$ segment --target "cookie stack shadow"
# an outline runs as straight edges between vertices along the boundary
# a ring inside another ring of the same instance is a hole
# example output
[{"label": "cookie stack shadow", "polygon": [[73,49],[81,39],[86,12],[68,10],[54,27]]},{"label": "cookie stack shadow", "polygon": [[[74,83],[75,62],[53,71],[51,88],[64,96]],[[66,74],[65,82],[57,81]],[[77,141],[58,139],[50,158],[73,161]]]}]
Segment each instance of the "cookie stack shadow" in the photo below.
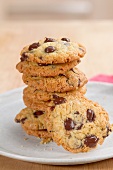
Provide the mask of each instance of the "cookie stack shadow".
[{"label": "cookie stack shadow", "polygon": [[[52,140],[54,140],[58,145],[63,144],[55,140],[54,136],[51,132],[53,128],[50,128],[51,124],[51,119],[48,118],[53,111],[58,112],[58,114],[61,114],[60,111],[57,111],[57,106],[61,105],[61,107],[64,103],[68,103],[76,98],[84,98],[86,91],[86,84],[88,80],[83,72],[79,70],[76,66],[80,63],[81,59],[86,54],[85,48],[81,44],[75,43],[71,43],[68,38],[64,38],[57,40],[50,38],[45,38],[45,39],[27,46],[22,50],[21,55],[21,60],[16,67],[19,72],[23,74],[22,78],[24,82],[27,86],[23,91],[23,101],[27,107],[21,110],[17,115],[15,119],[16,123],[21,123],[22,128],[24,129],[27,134],[42,138],[42,143],[46,143]],[[70,123],[72,125],[71,119],[67,119],[64,124],[65,129],[69,132]],[[68,148],[64,143],[64,148],[73,152],[73,149]],[[56,117],[52,117],[53,121],[57,118],[57,114]],[[56,124],[60,124],[55,120]],[[80,152],[84,150],[79,150]],[[88,142],[88,137],[87,140]]]}]

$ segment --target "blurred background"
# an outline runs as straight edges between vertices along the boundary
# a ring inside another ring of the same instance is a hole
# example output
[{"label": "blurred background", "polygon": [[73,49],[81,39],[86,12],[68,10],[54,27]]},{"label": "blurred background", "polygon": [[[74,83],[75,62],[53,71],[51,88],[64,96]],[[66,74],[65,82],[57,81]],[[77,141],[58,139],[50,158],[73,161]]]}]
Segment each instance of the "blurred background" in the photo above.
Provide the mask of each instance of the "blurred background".
[{"label": "blurred background", "polygon": [[53,19],[56,20],[85,19],[92,19],[90,20],[97,19],[113,19],[113,0],[0,0],[0,20],[47,20]]}]

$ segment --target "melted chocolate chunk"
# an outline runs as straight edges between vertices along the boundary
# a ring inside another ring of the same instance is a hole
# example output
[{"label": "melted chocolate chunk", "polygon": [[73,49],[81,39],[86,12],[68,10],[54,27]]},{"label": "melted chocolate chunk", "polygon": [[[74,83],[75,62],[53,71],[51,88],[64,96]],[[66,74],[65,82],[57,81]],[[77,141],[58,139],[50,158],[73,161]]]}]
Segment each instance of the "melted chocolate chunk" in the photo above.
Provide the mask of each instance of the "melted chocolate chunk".
[{"label": "melted chocolate chunk", "polygon": [[49,102],[51,102],[51,100],[46,101]]},{"label": "melted chocolate chunk", "polygon": [[96,116],[93,110],[89,109],[87,109],[87,119],[90,123],[91,122],[95,121]]},{"label": "melted chocolate chunk", "polygon": [[38,129],[38,131],[47,131],[47,129]]},{"label": "melted chocolate chunk", "polygon": [[73,114],[78,114],[76,115],[80,114],[79,111],[77,111]]},{"label": "melted chocolate chunk", "polygon": [[20,62],[26,61],[28,57],[24,51],[20,59],[22,61]]},{"label": "melted chocolate chunk", "polygon": [[64,122],[64,126],[66,130],[71,130],[75,128],[75,126],[74,121],[70,118],[66,119]]},{"label": "melted chocolate chunk", "polygon": [[54,94],[53,95],[54,100],[55,99],[60,97],[58,96]]},{"label": "melted chocolate chunk", "polygon": [[51,46],[47,46],[49,47],[45,48],[45,52],[47,53],[51,53],[55,51],[55,47]]},{"label": "melted chocolate chunk", "polygon": [[55,106],[51,106],[50,109],[52,112],[55,108]]},{"label": "melted chocolate chunk", "polygon": [[57,76],[66,76],[64,74],[60,74]]},{"label": "melted chocolate chunk", "polygon": [[26,117],[24,118],[23,118],[20,120],[22,124],[24,124],[26,119],[28,118]]},{"label": "melted chocolate chunk", "polygon": [[34,112],[33,114],[35,118],[39,118],[37,117],[41,115],[44,114],[44,112],[39,110],[39,111]]},{"label": "melted chocolate chunk", "polygon": [[77,62],[78,64],[82,61],[78,59]]},{"label": "melted chocolate chunk", "polygon": [[92,148],[96,146],[99,139],[94,135],[89,135],[91,136],[87,136],[85,139],[84,143],[87,147]]},{"label": "melted chocolate chunk", "polygon": [[80,130],[82,128],[83,124],[80,124],[76,129],[76,130]]},{"label": "melted chocolate chunk", "polygon": [[63,38],[60,40],[70,42],[70,39],[68,38]]},{"label": "melted chocolate chunk", "polygon": [[47,38],[47,36],[44,42],[44,43],[49,42],[55,42],[55,39],[51,38]]},{"label": "melted chocolate chunk", "polygon": [[43,60],[43,57],[41,56],[38,58],[41,60]]},{"label": "melted chocolate chunk", "polygon": [[40,46],[39,41],[38,43],[34,43],[29,46],[29,51],[30,51],[39,47]]},{"label": "melted chocolate chunk", "polygon": [[69,69],[74,72],[73,68]]},{"label": "melted chocolate chunk", "polygon": [[109,132],[113,131],[111,129],[110,130],[108,126],[107,128],[106,126],[107,130],[106,136],[103,136],[103,138],[105,138],[109,136]]},{"label": "melted chocolate chunk", "polygon": [[16,124],[17,123],[18,123],[22,122],[18,119],[15,119]]},{"label": "melted chocolate chunk", "polygon": [[80,87],[81,80],[79,78],[78,83],[78,87]]},{"label": "melted chocolate chunk", "polygon": [[58,105],[66,102],[66,99],[62,97],[57,97],[57,99],[56,97],[54,101],[53,101],[55,105]]}]

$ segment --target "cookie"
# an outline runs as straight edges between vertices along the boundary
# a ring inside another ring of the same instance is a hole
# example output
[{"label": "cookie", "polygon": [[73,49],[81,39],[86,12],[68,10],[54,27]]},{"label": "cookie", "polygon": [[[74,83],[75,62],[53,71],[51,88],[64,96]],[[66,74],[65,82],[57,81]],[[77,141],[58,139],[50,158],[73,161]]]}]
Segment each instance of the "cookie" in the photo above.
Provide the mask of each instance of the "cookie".
[{"label": "cookie", "polygon": [[73,90],[77,90],[79,87],[83,87],[87,82],[88,81],[85,75],[85,74],[75,67],[74,68],[68,71],[64,74],[58,75],[60,76],[52,77],[35,77],[24,74],[23,75],[23,79],[24,83],[31,87],[34,87],[39,90],[50,92],[64,92]]},{"label": "cookie", "polygon": [[58,76],[59,74],[63,74],[67,71],[68,71],[79,63],[80,63],[80,60],[73,60],[75,61],[59,64],[39,64],[35,62],[29,62],[27,61],[19,62],[16,67],[19,72],[21,73],[28,74],[32,76],[40,76],[45,77],[54,76]]},{"label": "cookie", "polygon": [[30,108],[34,110],[43,110],[45,112],[49,109],[47,108],[53,106],[51,102],[45,101],[47,102],[41,101],[37,101],[39,100],[34,101],[33,99],[28,98],[25,96],[23,96],[23,100],[25,105]]},{"label": "cookie", "polygon": [[42,130],[35,130],[27,129],[23,124],[22,127],[27,134],[30,135],[43,139],[42,140],[41,144],[42,143],[50,143],[48,142],[52,141],[51,134],[49,133],[48,132],[46,129]]},{"label": "cookie", "polygon": [[44,138],[43,141],[44,142],[46,143],[52,140],[51,135],[52,134],[48,133],[45,120],[46,113],[44,111],[38,110],[36,111],[32,109],[28,108],[25,108],[21,110],[19,114],[16,115],[15,120],[17,123],[21,123],[22,128],[23,128],[28,135],[32,135],[40,138]]},{"label": "cookie", "polygon": [[25,108],[21,110],[19,114],[16,115],[15,120],[17,123],[21,123],[23,125],[28,129],[33,130],[39,130],[48,129],[46,128],[45,117],[46,115],[45,111],[39,110],[34,110],[29,108]]},{"label": "cookie", "polygon": [[45,40],[41,40],[38,42],[36,42],[23,48],[20,55],[21,55],[21,61],[29,61],[44,64],[48,64],[65,63],[70,62],[76,60],[78,60],[85,55],[86,52],[85,47],[84,47],[80,44],[75,42],[71,42],[68,38],[62,38],[58,40],[57,39],[47,38],[43,39]]},{"label": "cookie", "polygon": [[84,95],[86,92],[86,86],[84,86],[80,88],[77,89],[79,90],[75,90],[62,93],[56,93],[58,92],[54,93],[51,93],[39,90],[35,89],[37,88],[32,87],[28,87],[30,86],[26,87],[23,91],[24,98],[25,98],[29,99],[27,100],[32,99],[34,102],[38,100],[45,101],[55,100],[54,99],[54,97],[57,96],[66,98],[64,97],[69,96],[75,96],[79,94],[77,93],[80,93]]},{"label": "cookie", "polygon": [[52,135],[53,140],[59,145],[61,145],[67,150],[74,153],[82,152],[86,152],[94,148],[99,144],[102,144],[104,140],[109,134],[111,130],[111,125],[110,127],[108,113],[98,104],[91,101],[90,101],[84,97],[80,96],[76,96],[73,100],[68,101],[62,104],[56,105],[56,106],[53,110],[53,112],[50,108],[47,113],[47,129],[49,130]]},{"label": "cookie", "polygon": [[27,97],[26,95],[23,95],[23,99],[24,103],[27,107],[32,108],[34,110],[42,110],[46,112],[48,111],[48,107],[49,108],[52,110],[58,105],[64,103],[65,103],[70,100],[72,99],[73,100],[76,96],[77,94],[77,96],[81,96],[81,93],[80,92],[76,92],[76,95],[70,95],[69,94],[62,97],[62,96],[59,92],[59,97],[58,95],[54,95],[52,99],[52,100],[45,101],[39,100],[37,100],[31,97]]}]

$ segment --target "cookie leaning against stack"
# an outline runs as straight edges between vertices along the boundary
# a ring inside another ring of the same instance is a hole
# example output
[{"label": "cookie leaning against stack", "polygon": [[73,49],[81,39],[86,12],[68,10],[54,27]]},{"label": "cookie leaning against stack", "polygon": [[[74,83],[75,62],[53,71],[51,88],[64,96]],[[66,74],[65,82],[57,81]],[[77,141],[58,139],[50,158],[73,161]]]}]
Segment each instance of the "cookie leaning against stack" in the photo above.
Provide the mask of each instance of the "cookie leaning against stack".
[{"label": "cookie leaning against stack", "polygon": [[[17,123],[21,123],[22,127],[26,132],[27,134],[39,137],[43,139],[43,142],[48,142],[54,140],[58,145],[62,145],[66,149],[72,152],[80,152],[87,151],[92,148],[96,147],[97,143],[101,144],[104,138],[108,135],[111,130],[108,120],[108,115],[100,106],[96,108],[95,104],[84,97],[86,90],[85,84],[87,83],[87,79],[84,73],[79,70],[76,65],[80,63],[80,59],[84,56],[86,52],[85,47],[75,42],[72,42],[67,38],[58,39],[46,38],[45,39],[27,46],[22,50],[21,55],[21,60],[16,67],[20,73],[23,73],[22,80],[23,78],[24,83],[28,85],[23,92],[23,98],[24,102],[27,107],[20,112],[16,117],[15,120]],[[94,133],[95,127],[97,126],[98,131]],[[94,130],[90,131],[90,128],[94,129]],[[88,109],[88,116],[86,113]],[[99,124],[97,123],[99,119]],[[87,130],[87,132],[83,131]]]}]

